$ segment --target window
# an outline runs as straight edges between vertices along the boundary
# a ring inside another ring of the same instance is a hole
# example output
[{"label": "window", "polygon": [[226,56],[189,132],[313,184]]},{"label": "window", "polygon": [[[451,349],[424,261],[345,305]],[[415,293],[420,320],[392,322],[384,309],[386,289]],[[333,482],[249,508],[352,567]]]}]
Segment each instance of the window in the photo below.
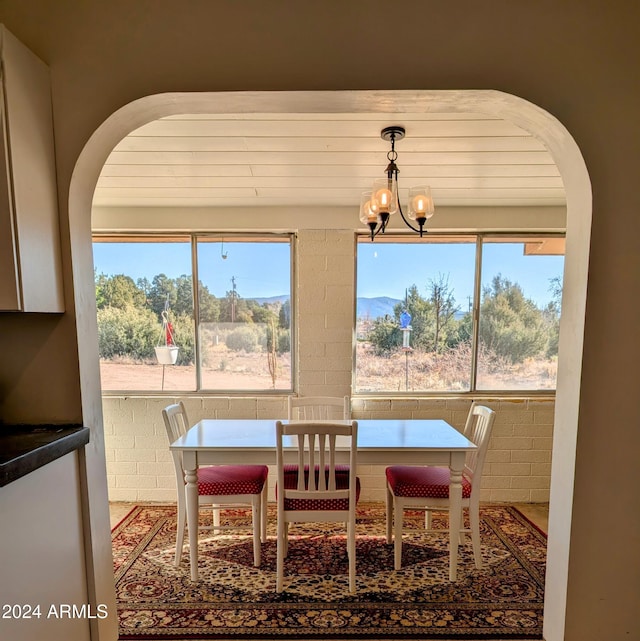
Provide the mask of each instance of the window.
[{"label": "window", "polygon": [[555,390],[561,291],[564,260],[564,238],[557,235],[509,235],[487,234],[456,236],[432,234],[420,241],[391,236],[371,242],[365,237],[359,238],[357,262],[357,309],[355,379],[355,392],[440,392],[542,390]]},{"label": "window", "polygon": [[101,378],[103,391],[249,391],[290,390],[292,385],[291,360],[291,275],[292,237],[288,235],[248,235],[187,234],[183,235],[94,236],[94,256]]}]

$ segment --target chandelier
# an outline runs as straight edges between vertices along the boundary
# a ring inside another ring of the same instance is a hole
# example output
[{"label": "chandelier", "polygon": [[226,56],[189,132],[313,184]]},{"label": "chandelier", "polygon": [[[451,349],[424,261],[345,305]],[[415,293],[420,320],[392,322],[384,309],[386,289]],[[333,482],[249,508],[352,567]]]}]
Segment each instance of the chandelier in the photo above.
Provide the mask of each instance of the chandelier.
[{"label": "chandelier", "polygon": [[[398,176],[399,170],[396,164],[398,155],[395,149],[395,143],[405,137],[405,129],[400,126],[389,126],[381,130],[381,138],[391,144],[391,148],[387,155],[389,163],[385,171],[387,177],[374,180],[372,190],[363,192],[360,205],[360,220],[370,228],[372,242],[378,233],[384,233],[390,218],[398,210],[406,226],[423,236],[425,222],[434,215],[434,208],[430,186],[417,186],[409,189],[408,212],[408,219],[403,212],[398,195]],[[408,220],[414,221],[417,227]]]}]

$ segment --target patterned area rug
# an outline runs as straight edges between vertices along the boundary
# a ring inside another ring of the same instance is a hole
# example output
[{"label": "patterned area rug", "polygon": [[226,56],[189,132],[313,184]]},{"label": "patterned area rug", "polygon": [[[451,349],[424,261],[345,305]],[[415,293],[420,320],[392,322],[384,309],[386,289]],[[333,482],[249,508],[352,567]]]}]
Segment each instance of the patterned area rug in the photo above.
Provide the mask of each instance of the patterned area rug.
[{"label": "patterned area rug", "polygon": [[[476,570],[469,540],[461,546],[457,583],[448,581],[448,534],[418,532],[417,528],[424,518],[420,512],[408,513],[406,522],[416,530],[404,535],[402,571],[393,570],[393,548],[384,542],[384,506],[366,504],[358,508],[357,573],[357,594],[348,592],[346,545],[341,527],[328,524],[292,525],[289,552],[285,565],[285,592],[275,593],[275,511],[270,512],[269,540],[263,546],[261,568],[254,568],[249,514],[241,511],[225,514],[229,523],[247,525],[247,529],[215,536],[205,530],[200,533],[199,563],[200,581],[190,582],[187,545],[179,568],[174,567],[176,516],[175,506],[136,506],[112,532],[120,633],[120,639],[319,639],[344,638],[393,639],[542,639],[542,625],[546,537],[514,508],[506,506],[481,507],[483,570]],[[446,527],[446,515],[434,514],[433,527]],[[201,511],[201,524],[210,524],[211,515]]]}]

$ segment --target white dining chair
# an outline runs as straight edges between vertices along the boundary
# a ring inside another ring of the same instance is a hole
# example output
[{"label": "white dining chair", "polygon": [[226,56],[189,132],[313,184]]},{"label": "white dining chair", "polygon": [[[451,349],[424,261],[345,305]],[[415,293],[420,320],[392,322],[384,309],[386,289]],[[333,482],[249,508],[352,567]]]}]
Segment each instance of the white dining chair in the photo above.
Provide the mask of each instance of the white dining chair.
[{"label": "white dining chair", "polygon": [[288,420],[350,420],[351,416],[350,396],[339,397],[317,396],[298,396],[300,397],[288,396]]},{"label": "white dining chair", "polygon": [[[394,565],[396,570],[401,569],[402,559],[402,535],[405,509],[425,511],[425,530],[431,531],[431,512],[435,510],[450,510],[449,495],[450,471],[448,467],[436,466],[388,466],[386,470],[387,489],[386,494],[386,533],[387,543],[394,542]],[[470,411],[465,428],[465,436],[475,444],[478,448],[466,454],[462,482],[462,509],[468,509],[470,528],[460,528],[460,541],[466,535],[471,535],[475,565],[479,570],[482,566],[479,520],[479,503],[482,473],[496,412],[485,406],[473,404]],[[439,528],[438,532],[448,532]]]},{"label": "white dining chair", "polygon": [[[349,396],[340,397],[318,396],[288,396],[288,420],[303,420],[307,421],[320,420],[351,420],[351,405]],[[349,465],[336,465],[336,474],[349,476]],[[297,474],[297,465],[288,463],[285,467],[285,475]]]},{"label": "white dining chair", "polygon": [[[356,475],[357,441],[357,421],[336,423],[307,421],[291,423],[276,421],[277,488],[277,571],[276,592],[282,592],[284,585],[284,562],[288,552],[288,540],[289,524],[299,522],[345,522],[347,531],[347,550],[349,566],[349,591],[355,593],[356,586],[355,513],[360,491],[360,482]],[[345,475],[336,473],[336,445],[349,450],[349,473]],[[297,462],[296,471],[303,470],[302,474],[285,474],[284,457],[285,446],[288,452],[292,449]]]},{"label": "white dining chair", "polygon": [[[266,541],[268,474],[267,465],[219,465],[199,467],[198,472],[198,493],[199,505],[211,507],[213,514],[213,525],[209,528],[215,532],[241,528],[237,526],[220,525],[220,511],[224,509],[250,507],[252,514],[254,565],[259,566],[261,562],[261,543]],[[177,524],[175,566],[179,565],[182,555],[186,522],[186,505],[184,472],[181,452],[172,451],[177,487]],[[187,415],[183,401],[164,407],[162,414],[170,444],[185,434],[189,427]]]}]

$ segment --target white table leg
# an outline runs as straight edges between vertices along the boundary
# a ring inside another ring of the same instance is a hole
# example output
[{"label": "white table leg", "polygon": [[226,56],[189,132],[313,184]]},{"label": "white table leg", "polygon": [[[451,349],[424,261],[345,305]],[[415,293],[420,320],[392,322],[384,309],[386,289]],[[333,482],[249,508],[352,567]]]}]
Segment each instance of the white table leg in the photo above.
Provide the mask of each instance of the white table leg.
[{"label": "white table leg", "polygon": [[449,494],[450,508],[449,512],[450,564],[450,581],[457,581],[457,576],[459,533],[461,522],[462,490],[462,474],[464,466],[465,456],[465,452],[451,453],[450,466],[450,483]]},{"label": "white table leg", "polygon": [[185,452],[183,456],[183,465],[185,472],[185,489],[187,518],[189,541],[190,567],[191,581],[198,581],[198,518],[199,514],[198,503],[197,464],[197,459],[195,453],[191,452]]}]

